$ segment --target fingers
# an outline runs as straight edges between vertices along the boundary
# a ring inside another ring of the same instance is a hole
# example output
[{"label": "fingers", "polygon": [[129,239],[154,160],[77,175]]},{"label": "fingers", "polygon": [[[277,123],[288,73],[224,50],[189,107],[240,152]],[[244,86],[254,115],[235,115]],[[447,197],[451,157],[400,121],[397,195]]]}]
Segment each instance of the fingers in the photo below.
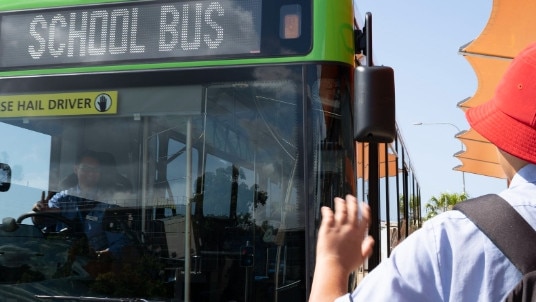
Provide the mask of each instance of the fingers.
[{"label": "fingers", "polygon": [[53,191],[48,191],[48,195],[45,200],[45,201],[49,202],[48,201],[57,193]]},{"label": "fingers", "polygon": [[337,222],[342,224],[346,223],[353,224],[361,224],[368,227],[370,220],[370,208],[367,204],[363,203],[359,203],[355,197],[349,194],[344,199],[337,197],[334,199],[335,207],[335,212],[334,217]]},{"label": "fingers", "polygon": [[335,209],[335,213],[334,217],[336,221],[340,223],[344,223],[347,221],[348,215],[348,211],[347,207],[346,202],[344,199],[337,197],[335,198],[334,199]]},{"label": "fingers", "polygon": [[354,224],[359,222],[359,206],[357,200],[354,196],[350,195],[346,195],[346,201],[345,203],[347,210],[348,217],[347,218],[349,223]]},{"label": "fingers", "polygon": [[41,194],[41,199],[32,207],[32,211],[37,212],[44,210],[46,210],[48,207],[48,199],[45,199],[45,193],[43,190]]},{"label": "fingers", "polygon": [[333,225],[334,221],[334,214],[330,207],[323,206],[321,209],[322,219],[321,223],[329,227]]},{"label": "fingers", "polygon": [[345,273],[349,273],[363,263],[364,260],[372,255],[374,244],[374,239],[367,235],[367,229],[369,225],[370,217],[370,209],[368,205],[358,202],[356,198],[351,195],[347,195],[345,199],[339,198],[334,198],[334,211],[329,207],[321,207],[322,220],[318,234],[317,249],[317,262],[323,263],[330,267]]},{"label": "fingers", "polygon": [[363,240],[361,248],[363,258],[367,258],[371,256],[373,252],[374,242],[375,244],[375,242],[372,236],[368,236]]},{"label": "fingers", "polygon": [[38,202],[33,206],[32,211],[36,212],[43,211],[41,210],[46,209],[46,205],[41,202]]}]

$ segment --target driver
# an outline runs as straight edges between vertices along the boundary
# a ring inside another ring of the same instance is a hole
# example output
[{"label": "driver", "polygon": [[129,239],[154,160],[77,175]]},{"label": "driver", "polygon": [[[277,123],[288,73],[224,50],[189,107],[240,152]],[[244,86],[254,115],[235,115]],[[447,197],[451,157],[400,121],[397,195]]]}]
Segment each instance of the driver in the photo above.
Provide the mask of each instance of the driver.
[{"label": "driver", "polygon": [[[81,231],[86,235],[90,248],[95,252],[97,256],[110,256],[117,259],[123,247],[129,243],[128,237],[124,233],[110,232],[106,231],[102,222],[106,208],[116,207],[118,206],[100,202],[99,201],[103,194],[101,187],[101,161],[98,153],[94,151],[88,150],[80,155],[75,163],[74,170],[77,180],[77,184],[66,190],[60,192],[46,199],[42,195],[42,200],[34,205],[32,210],[36,212],[59,212],[61,216],[73,221],[76,227],[75,231],[79,232]],[[59,231],[66,226],[59,222],[56,226],[56,231]],[[34,223],[40,227],[44,227],[42,220],[35,220]]]}]

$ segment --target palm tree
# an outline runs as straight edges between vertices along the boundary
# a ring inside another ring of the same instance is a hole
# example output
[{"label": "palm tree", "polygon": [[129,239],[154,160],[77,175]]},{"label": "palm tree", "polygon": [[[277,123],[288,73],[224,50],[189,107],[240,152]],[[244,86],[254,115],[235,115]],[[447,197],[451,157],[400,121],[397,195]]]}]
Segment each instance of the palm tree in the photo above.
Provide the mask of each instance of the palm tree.
[{"label": "palm tree", "polygon": [[430,200],[426,205],[426,209],[427,213],[426,219],[429,219],[441,213],[452,209],[454,205],[469,198],[466,192],[462,193],[442,193],[437,197],[433,196]]}]

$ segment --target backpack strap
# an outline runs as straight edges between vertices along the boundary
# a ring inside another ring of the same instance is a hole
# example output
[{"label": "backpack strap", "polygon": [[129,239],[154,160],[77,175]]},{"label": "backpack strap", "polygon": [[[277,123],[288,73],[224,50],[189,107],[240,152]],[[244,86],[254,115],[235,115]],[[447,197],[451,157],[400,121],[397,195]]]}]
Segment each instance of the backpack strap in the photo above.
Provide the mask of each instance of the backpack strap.
[{"label": "backpack strap", "polygon": [[455,205],[454,209],[462,212],[488,237],[523,274],[536,270],[536,231],[510,204],[497,194],[489,194],[464,201]]}]

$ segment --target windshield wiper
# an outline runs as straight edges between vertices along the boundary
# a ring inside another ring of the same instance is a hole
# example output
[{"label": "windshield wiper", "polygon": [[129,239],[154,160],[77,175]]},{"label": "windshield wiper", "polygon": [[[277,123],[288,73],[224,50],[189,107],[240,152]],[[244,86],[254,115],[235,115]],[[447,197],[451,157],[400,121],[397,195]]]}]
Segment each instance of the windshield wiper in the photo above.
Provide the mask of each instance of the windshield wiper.
[{"label": "windshield wiper", "polygon": [[39,295],[35,295],[36,298],[43,299],[67,300],[84,301],[100,301],[121,302],[158,302],[156,301],[152,301],[144,299],[134,298],[103,298],[95,297],[73,296],[62,296],[64,295],[59,296]]}]

